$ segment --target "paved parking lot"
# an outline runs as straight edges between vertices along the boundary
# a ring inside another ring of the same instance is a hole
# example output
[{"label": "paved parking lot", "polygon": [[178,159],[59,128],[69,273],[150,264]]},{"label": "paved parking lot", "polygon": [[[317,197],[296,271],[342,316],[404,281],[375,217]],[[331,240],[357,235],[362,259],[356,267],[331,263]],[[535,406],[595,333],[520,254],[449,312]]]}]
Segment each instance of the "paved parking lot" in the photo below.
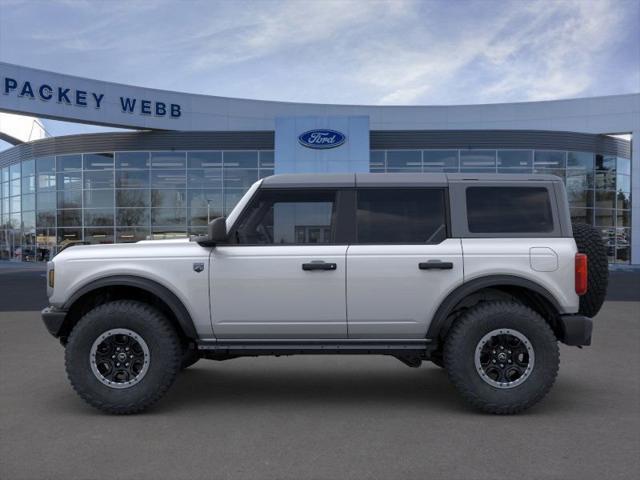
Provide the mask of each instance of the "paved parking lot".
[{"label": "paved parking lot", "polygon": [[411,370],[393,358],[321,356],[245,359],[222,362],[202,361],[182,374],[166,397],[152,410],[139,416],[118,417],[102,414],[85,405],[68,386],[63,367],[63,349],[46,332],[36,312],[0,312],[0,479],[193,479],[209,478],[284,479],[440,478],[455,479],[537,478],[578,479],[628,479],[640,477],[640,302],[609,301],[596,321],[594,346],[582,350],[562,346],[560,375],[552,392],[542,403],[523,415],[508,417],[484,416],[466,408],[441,370],[428,364]]}]

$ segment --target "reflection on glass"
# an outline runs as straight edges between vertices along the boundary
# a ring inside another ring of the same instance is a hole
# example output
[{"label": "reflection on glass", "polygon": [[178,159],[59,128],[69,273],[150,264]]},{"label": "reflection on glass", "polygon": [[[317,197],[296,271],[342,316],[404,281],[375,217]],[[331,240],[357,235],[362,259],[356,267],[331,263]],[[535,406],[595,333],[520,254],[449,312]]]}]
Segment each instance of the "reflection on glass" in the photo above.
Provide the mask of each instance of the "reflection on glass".
[{"label": "reflection on glass", "polygon": [[432,171],[443,172],[457,172],[459,168],[458,161],[458,154],[457,150],[426,150],[422,152],[423,159],[424,172]]},{"label": "reflection on glass", "polygon": [[[70,191],[61,191],[57,192],[57,202],[58,208],[82,208],[82,190],[72,190]],[[38,195],[39,199],[43,194],[39,193]]]},{"label": "reflection on glass", "polygon": [[149,167],[149,152],[117,152],[115,156],[115,165],[117,169],[145,169]]},{"label": "reflection on glass", "polygon": [[82,170],[82,155],[78,154],[76,155],[65,155],[57,157],[57,171],[60,172],[70,170]]},{"label": "reflection on glass", "polygon": [[116,190],[116,203],[118,207],[148,207],[150,204],[150,191],[146,189],[119,190]]},{"label": "reflection on glass", "polygon": [[150,159],[151,167],[155,169],[160,168],[174,169],[179,168],[184,169],[186,165],[186,156],[185,152],[151,152],[151,157]]},{"label": "reflection on glass", "polygon": [[474,172],[487,173],[496,171],[496,150],[460,150],[460,172]]},{"label": "reflection on glass", "polygon": [[84,226],[110,226],[114,225],[114,213],[112,209],[90,209],[84,208]]},{"label": "reflection on glass", "polygon": [[83,154],[83,169],[88,170],[113,169],[114,163],[113,153],[94,153],[90,154]]},{"label": "reflection on glass", "polygon": [[150,217],[149,213],[149,209],[145,208],[118,208],[117,211],[117,225],[122,226],[145,226],[149,224]]}]

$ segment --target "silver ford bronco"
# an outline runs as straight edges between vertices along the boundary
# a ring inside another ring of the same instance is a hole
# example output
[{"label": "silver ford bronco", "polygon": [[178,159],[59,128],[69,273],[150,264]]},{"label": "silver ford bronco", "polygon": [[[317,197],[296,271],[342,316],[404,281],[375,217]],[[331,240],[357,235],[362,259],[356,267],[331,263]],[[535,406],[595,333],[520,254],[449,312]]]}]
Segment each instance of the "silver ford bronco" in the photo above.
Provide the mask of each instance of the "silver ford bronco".
[{"label": "silver ford bronco", "polygon": [[228,217],[211,221],[207,235],[189,239],[146,241],[127,244],[71,246],[58,254],[47,266],[49,305],[42,314],[47,330],[65,346],[66,369],[72,386],[85,401],[103,411],[120,414],[140,412],[160,400],[181,370],[201,359],[224,360],[247,356],[310,354],[376,354],[393,356],[412,368],[427,360],[445,369],[453,385],[467,402],[482,411],[500,414],[519,413],[542,399],[553,385],[559,366],[558,341],[578,347],[591,344],[592,322],[606,295],[608,269],[605,248],[598,232],[587,225],[572,225],[564,185],[558,177],[541,175],[417,174],[295,174],[270,176],[253,184]]}]

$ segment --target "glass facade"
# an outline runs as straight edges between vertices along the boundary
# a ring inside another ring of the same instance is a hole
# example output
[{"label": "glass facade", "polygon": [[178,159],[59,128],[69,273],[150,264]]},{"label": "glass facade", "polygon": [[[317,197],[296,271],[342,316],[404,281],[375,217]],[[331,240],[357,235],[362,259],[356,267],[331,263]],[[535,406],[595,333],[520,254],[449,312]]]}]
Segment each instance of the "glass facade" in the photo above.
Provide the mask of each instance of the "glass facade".
[{"label": "glass facade", "polygon": [[631,226],[631,159],[584,152],[550,150],[462,149],[443,150],[372,150],[370,160],[370,172],[462,172],[485,173],[536,173],[557,175],[565,181],[573,222],[594,225],[600,230],[606,243],[610,263],[630,264]]},{"label": "glass facade", "polygon": [[252,183],[260,178],[274,174],[274,151],[167,151],[137,152],[105,152],[63,155],[31,159],[0,169],[0,258],[27,261],[46,261],[67,244],[78,242],[89,244],[132,242],[145,239],[175,238],[204,233],[209,220],[228,213]]},{"label": "glass facade", "polygon": [[[260,178],[274,174],[274,154],[272,150],[230,151],[152,151],[104,152],[50,156],[26,160],[0,169],[0,260],[44,261],[52,257],[59,249],[72,242],[94,243],[121,243],[149,239],[172,238],[204,233],[209,220],[229,213],[250,185]],[[611,263],[629,263],[631,226],[631,163],[629,159],[584,152],[548,150],[464,149],[371,150],[370,172],[459,172],[548,173],[560,176],[566,183],[573,221],[593,224],[600,229],[608,245],[609,259]]]}]

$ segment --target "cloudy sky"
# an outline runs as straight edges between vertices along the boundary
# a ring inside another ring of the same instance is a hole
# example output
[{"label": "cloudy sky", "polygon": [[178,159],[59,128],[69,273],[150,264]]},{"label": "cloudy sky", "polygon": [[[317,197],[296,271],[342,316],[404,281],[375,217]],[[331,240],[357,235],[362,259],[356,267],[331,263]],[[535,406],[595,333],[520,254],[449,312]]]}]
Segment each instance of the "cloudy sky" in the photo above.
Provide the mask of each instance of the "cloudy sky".
[{"label": "cloudy sky", "polygon": [[[249,1],[55,1],[0,0],[0,60],[75,75],[158,88],[215,95],[289,101],[358,104],[464,104],[540,100],[640,92],[640,0],[477,1],[341,0]],[[88,130],[85,126],[70,127],[58,122],[46,122],[53,134]]]}]

